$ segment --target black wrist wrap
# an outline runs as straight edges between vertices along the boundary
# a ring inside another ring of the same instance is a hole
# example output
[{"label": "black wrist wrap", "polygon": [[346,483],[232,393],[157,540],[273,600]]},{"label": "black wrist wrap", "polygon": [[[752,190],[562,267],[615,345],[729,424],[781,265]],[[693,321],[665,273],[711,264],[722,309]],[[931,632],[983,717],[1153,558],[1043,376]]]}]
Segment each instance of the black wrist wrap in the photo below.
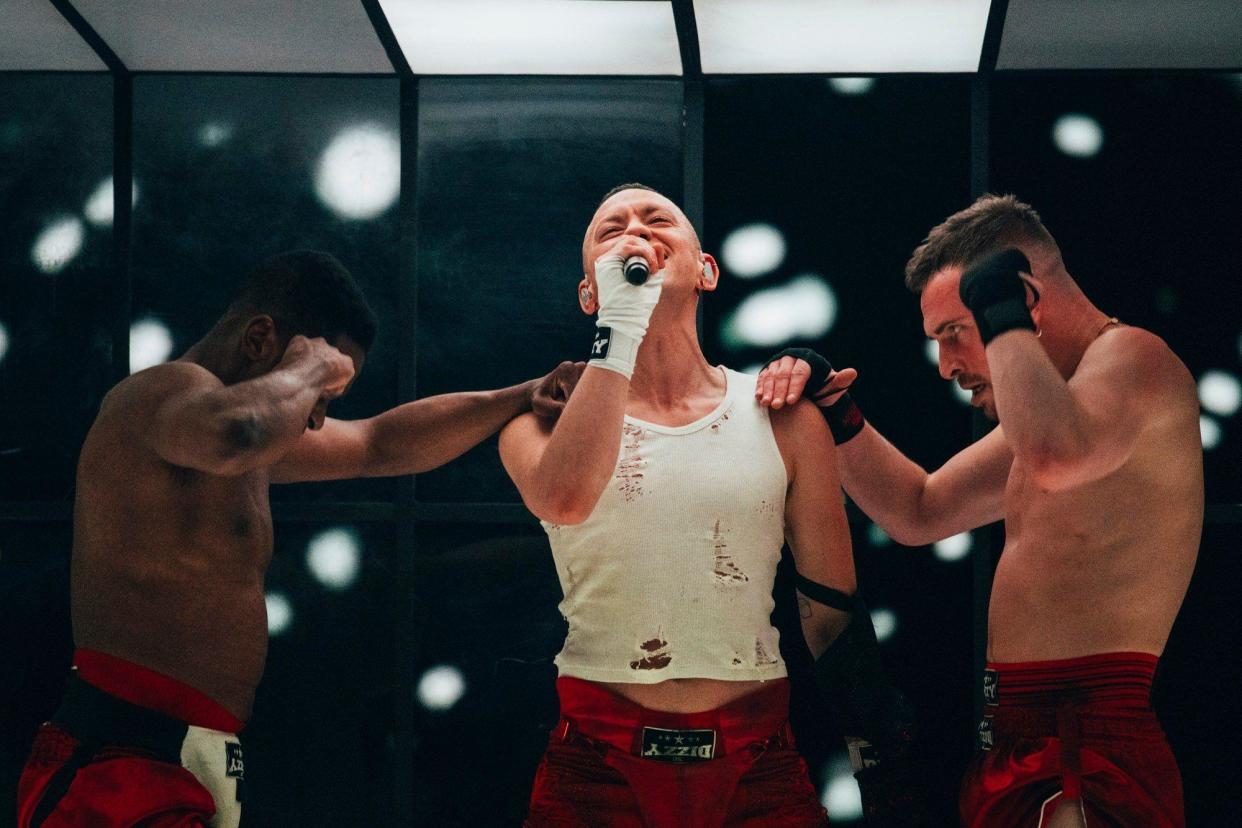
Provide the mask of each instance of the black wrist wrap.
[{"label": "black wrist wrap", "polygon": [[841,445],[857,435],[864,428],[865,420],[860,409],[847,390],[830,406],[819,409],[827,422],[836,445]]}]

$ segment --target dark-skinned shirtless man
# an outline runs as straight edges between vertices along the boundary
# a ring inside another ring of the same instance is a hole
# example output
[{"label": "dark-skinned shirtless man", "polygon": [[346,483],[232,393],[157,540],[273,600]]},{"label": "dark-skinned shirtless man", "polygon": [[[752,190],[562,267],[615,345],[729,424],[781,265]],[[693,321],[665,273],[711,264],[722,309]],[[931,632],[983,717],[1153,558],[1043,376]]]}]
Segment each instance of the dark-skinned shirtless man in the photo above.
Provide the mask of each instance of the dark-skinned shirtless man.
[{"label": "dark-skinned shirtless man", "polygon": [[1203,514],[1203,474],[1195,381],[1164,341],[1148,331],[1125,325],[1095,307],[1066,270],[1060,250],[1032,207],[1010,196],[986,196],[933,229],[906,266],[906,285],[919,296],[926,336],[938,342],[940,375],[972,392],[972,403],[1000,425],[930,474],[908,459],[867,423],[844,389],[858,376],[852,368],[835,373],[823,358],[783,356],[764,373],[757,390],[762,402],[781,408],[806,393],[817,398],[834,430],[843,486],[860,508],[900,543],[916,546],[1003,519],[1006,539],[992,588],[982,746],[962,786],[961,814],[965,826],[1183,826],[1180,774],[1150,704],[1151,681],[1195,566]]},{"label": "dark-skinned shirtless man", "polygon": [[456,458],[524,411],[554,414],[582,368],[567,363],[546,377],[502,390],[444,395],[411,402],[366,420],[340,421],[325,416],[329,403],[346,392],[361,369],[375,334],[375,318],[350,274],[328,253],[298,251],[273,257],[256,269],[214,329],[177,360],[131,375],[108,393],[83,447],[78,467],[71,580],[74,668],[61,709],[38,733],[19,788],[19,823],[23,826],[237,826],[240,816],[238,780],[243,768],[237,733],[249,716],[268,648],[264,577],[273,550],[269,484],[423,472]]}]

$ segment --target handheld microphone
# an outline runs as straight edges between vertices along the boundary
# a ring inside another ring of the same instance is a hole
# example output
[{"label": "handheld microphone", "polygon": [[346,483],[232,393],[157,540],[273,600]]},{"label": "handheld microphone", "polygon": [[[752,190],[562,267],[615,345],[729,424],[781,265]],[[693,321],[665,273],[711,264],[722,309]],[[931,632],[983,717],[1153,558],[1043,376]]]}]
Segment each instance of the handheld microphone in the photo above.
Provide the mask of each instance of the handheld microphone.
[{"label": "handheld microphone", "polygon": [[648,266],[644,258],[637,255],[633,255],[626,259],[624,263],[624,274],[626,279],[631,285],[640,286],[646,282],[650,275]]}]

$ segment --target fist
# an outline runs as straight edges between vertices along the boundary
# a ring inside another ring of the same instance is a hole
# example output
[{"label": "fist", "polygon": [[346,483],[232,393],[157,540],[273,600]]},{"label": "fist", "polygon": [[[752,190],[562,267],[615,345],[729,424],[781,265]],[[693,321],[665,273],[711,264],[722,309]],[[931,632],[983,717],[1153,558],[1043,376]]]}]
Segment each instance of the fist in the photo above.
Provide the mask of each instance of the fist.
[{"label": "fist", "polygon": [[281,360],[281,367],[310,366],[317,369],[324,396],[331,399],[340,396],[353,378],[355,371],[353,360],[321,337],[310,338],[296,334],[290,341]]},{"label": "fist", "polygon": [[[984,345],[1002,333],[1015,329],[1035,330],[1035,325],[1026,304],[1026,283],[1019,274],[1031,272],[1031,266],[1026,256],[1017,248],[1010,248],[988,256],[973,264],[964,272],[959,284],[959,294],[963,303],[972,313]],[[1040,296],[1031,284],[1036,303]]]},{"label": "fist", "polygon": [[756,399],[761,405],[778,409],[787,404],[794,404],[805,395],[818,405],[825,408],[833,405],[857,378],[857,371],[851,368],[834,371],[829,361],[811,349],[799,348],[788,348],[771,357],[759,375],[756,385]]},{"label": "fist", "polygon": [[531,397],[531,410],[539,417],[552,420],[557,420],[586,367],[586,363],[565,361],[535,384]]}]

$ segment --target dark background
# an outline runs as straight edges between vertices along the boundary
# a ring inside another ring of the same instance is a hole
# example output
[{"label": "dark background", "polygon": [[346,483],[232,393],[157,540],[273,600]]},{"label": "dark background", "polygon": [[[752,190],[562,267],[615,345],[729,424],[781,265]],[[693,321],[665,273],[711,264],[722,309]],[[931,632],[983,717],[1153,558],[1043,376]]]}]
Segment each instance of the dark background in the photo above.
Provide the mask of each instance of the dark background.
[{"label": "dark background", "polygon": [[[682,200],[690,113],[680,80],[421,79],[403,138],[411,211],[394,205],[370,220],[340,218],[315,197],[314,172],[324,148],[340,130],[362,123],[400,134],[400,87],[396,79],[161,75],[134,79],[132,317],[166,324],[179,354],[215,321],[247,268],[269,253],[301,245],[331,250],[356,274],[380,316],[382,333],[357,384],[333,415],[364,417],[411,397],[517,383],[585,353],[592,325],[575,308],[581,234],[600,195],[619,181],[640,180]],[[555,705],[550,660],[560,644],[559,589],[545,539],[501,471],[493,441],[418,481],[358,481],[290,487],[275,491],[277,527],[269,590],[286,595],[295,613],[287,630],[275,636],[245,743],[250,773],[245,825],[400,825],[405,807],[418,825],[517,825]],[[884,77],[864,94],[844,95],[823,78],[704,81],[702,194],[704,249],[719,253],[732,230],[761,221],[782,232],[787,253],[767,272],[747,281],[729,273],[703,307],[703,341],[709,359],[745,369],[772,351],[721,335],[745,297],[814,273],[836,297],[836,323],[810,344],[862,373],[855,395],[874,424],[913,459],[934,468],[971,439],[971,415],[927,361],[916,300],[901,286],[901,265],[929,228],[971,200],[971,79],[958,76]],[[105,76],[0,75],[0,319],[9,340],[0,373],[0,822],[11,818],[13,789],[34,728],[55,709],[71,649],[66,586],[76,451],[114,374],[111,309],[118,307],[111,229],[84,218],[84,203],[112,170],[112,81]],[[991,187],[1032,201],[1063,248],[1068,268],[1102,309],[1164,336],[1197,377],[1209,370],[1242,373],[1237,256],[1232,251],[1241,217],[1242,81],[1204,73],[1000,75],[992,82]],[[883,655],[919,709],[926,772],[943,825],[954,824],[955,787],[970,753],[974,717],[972,561],[892,545],[856,515],[853,544],[868,601],[897,618]],[[1198,569],[1162,665],[1156,704],[1182,766],[1191,826],[1232,824],[1231,773],[1242,753],[1227,736],[1242,729],[1236,697],[1242,670],[1233,654],[1242,628],[1230,588],[1240,583],[1238,510],[1210,507]],[[826,786],[842,752],[834,726],[816,703],[783,572],[776,616],[794,684],[794,723],[816,785]],[[307,571],[306,544],[323,529],[356,531],[362,567],[350,588],[329,591]],[[1209,505],[1242,501],[1242,432],[1237,417],[1211,415],[1224,436],[1205,456]],[[82,248],[58,272],[42,272],[31,258],[36,237],[53,221],[81,220]],[[1090,115],[1104,132],[1098,155],[1067,157],[1050,136],[1064,113]],[[446,712],[425,709],[415,691],[420,676],[437,664],[459,669],[466,693]]]}]

